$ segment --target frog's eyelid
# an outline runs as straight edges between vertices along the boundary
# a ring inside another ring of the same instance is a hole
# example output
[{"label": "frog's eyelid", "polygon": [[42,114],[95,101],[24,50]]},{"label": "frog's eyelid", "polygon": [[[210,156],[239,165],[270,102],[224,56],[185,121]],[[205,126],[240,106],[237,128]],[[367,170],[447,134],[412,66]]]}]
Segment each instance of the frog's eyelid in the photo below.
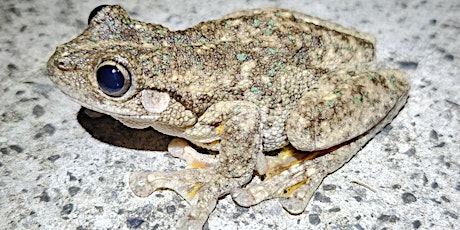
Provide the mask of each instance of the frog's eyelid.
[{"label": "frog's eyelid", "polygon": [[102,10],[103,8],[109,6],[107,5],[101,5],[97,7],[92,10],[88,18],[88,24],[90,24],[91,20],[96,16],[98,12]]}]

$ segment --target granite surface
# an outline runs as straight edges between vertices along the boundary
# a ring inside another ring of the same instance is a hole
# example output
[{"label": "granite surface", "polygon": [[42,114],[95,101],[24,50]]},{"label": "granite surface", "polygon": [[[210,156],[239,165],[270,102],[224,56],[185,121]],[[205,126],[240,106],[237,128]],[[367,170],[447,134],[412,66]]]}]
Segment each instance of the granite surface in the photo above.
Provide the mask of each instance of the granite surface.
[{"label": "granite surface", "polygon": [[[204,228],[215,229],[452,229],[460,229],[459,211],[460,201],[460,121],[460,1],[439,0],[341,1],[336,0],[286,1],[269,0],[263,1],[104,1],[104,4],[121,3],[131,15],[144,21],[160,23],[174,29],[182,29],[204,20],[215,19],[236,10],[271,6],[291,9],[326,19],[373,34],[377,40],[377,58],[379,67],[402,68],[408,72],[413,83],[408,102],[397,118],[359,152],[349,163],[325,179],[302,215],[289,215],[274,199],[249,208],[238,207],[228,196],[220,200]],[[131,131],[110,118],[88,119],[77,104],[66,97],[54,87],[48,78],[45,66],[55,47],[77,36],[85,28],[88,14],[101,1],[65,1],[51,0],[23,1],[3,0],[0,6],[0,229],[166,229],[174,226],[175,222],[185,214],[188,204],[178,195],[170,191],[159,191],[147,198],[136,198],[127,186],[130,172],[148,169],[170,171],[185,167],[184,163],[164,151],[170,138],[150,130]]]}]

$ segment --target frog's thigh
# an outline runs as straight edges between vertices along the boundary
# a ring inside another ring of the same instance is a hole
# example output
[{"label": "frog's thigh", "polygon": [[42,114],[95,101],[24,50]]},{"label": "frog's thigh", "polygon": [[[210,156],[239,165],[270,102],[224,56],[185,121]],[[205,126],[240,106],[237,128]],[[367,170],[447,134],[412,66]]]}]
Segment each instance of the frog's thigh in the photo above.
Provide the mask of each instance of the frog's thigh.
[{"label": "frog's thigh", "polygon": [[286,123],[286,131],[289,141],[296,149],[306,151],[312,151],[326,149],[335,146],[351,139],[365,132],[380,122],[395,105],[403,94],[407,94],[409,83],[407,76],[403,72],[395,70],[361,71],[339,71],[329,73],[320,79],[318,83],[312,86],[310,91],[305,92],[295,109],[293,109]]},{"label": "frog's thigh", "polygon": [[[332,81],[322,83],[321,86],[326,88],[338,88],[342,94],[337,96],[344,96],[345,88],[355,89],[355,85],[347,85],[351,82],[354,82],[367,98],[349,103],[357,103],[359,109],[359,106],[370,105],[371,98],[377,104],[376,97],[380,99],[379,105],[374,104],[368,110],[377,113],[377,115],[368,115],[378,120],[376,125],[369,127],[364,134],[352,141],[346,142],[323,151],[317,152],[322,154],[313,159],[303,159],[293,164],[287,169],[272,177],[266,179],[259,184],[236,191],[233,195],[235,201],[242,206],[250,206],[258,203],[264,200],[276,197],[280,197],[280,201],[284,208],[292,213],[299,213],[303,211],[311,197],[325,176],[341,167],[346,162],[375,135],[386,125],[389,123],[402,107],[406,100],[409,87],[409,82],[407,77],[404,73],[394,70],[380,71],[378,77],[370,72],[358,74],[355,78],[343,79],[349,83],[343,85],[336,84]],[[304,137],[296,137],[306,134],[295,130],[305,124],[305,121],[297,122],[306,116],[302,112],[304,108],[301,103],[301,108],[297,108],[288,120],[288,126],[290,134],[289,138],[296,148],[300,149],[310,147],[311,143],[302,144],[302,140],[308,142],[312,140]],[[314,94],[307,94],[303,97],[304,102],[312,101],[321,106],[317,99],[323,99],[324,95],[328,95],[322,91],[318,89],[320,96],[316,98]],[[369,86],[369,81],[378,80],[378,86]],[[380,91],[369,96],[366,92],[371,90]],[[276,165],[269,164],[271,168],[276,168]],[[316,123],[321,123],[321,119],[317,119]],[[340,104],[335,101],[332,101],[338,106]],[[303,106],[309,106],[305,102]],[[363,88],[366,84],[368,88]],[[367,125],[364,121],[362,125]]]}]

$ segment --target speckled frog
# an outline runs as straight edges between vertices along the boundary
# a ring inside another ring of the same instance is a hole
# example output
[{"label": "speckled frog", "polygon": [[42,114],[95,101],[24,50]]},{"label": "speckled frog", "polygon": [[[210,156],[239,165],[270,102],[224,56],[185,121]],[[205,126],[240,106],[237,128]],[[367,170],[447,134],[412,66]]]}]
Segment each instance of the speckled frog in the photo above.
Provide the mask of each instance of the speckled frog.
[{"label": "speckled frog", "polygon": [[[119,6],[100,6],[91,13],[88,27],[82,34],[71,41],[57,47],[48,64],[49,77],[63,92],[85,107],[111,116],[130,127],[137,128],[152,127],[163,133],[185,139],[198,146],[218,152],[216,156],[199,153],[179,140],[173,141],[168,150],[175,156],[186,160],[191,166],[187,169],[170,173],[146,171],[132,174],[129,185],[137,196],[148,196],[157,189],[164,188],[175,190],[191,204],[190,213],[177,225],[181,228],[200,229],[216,205],[218,198],[230,194],[240,206],[251,206],[268,199],[277,198],[285,209],[292,213],[301,213],[325,176],[339,168],[396,116],[406,101],[410,85],[407,75],[399,70],[376,70],[374,66],[374,41],[371,36],[322,20],[299,13],[281,9],[259,9],[236,12],[218,20],[203,22],[191,28],[179,31],[172,31],[160,25],[146,23],[133,19]],[[259,182],[250,183],[254,176],[260,177]]]}]

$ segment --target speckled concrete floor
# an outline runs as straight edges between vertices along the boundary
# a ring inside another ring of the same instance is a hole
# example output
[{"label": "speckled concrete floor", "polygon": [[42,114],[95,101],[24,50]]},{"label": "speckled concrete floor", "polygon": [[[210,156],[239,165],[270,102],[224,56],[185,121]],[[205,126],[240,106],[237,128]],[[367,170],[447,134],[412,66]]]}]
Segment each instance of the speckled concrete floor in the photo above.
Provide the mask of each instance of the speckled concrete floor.
[{"label": "speckled concrete floor", "polygon": [[[118,1],[135,17],[146,21],[160,23],[179,30],[203,20],[217,18],[235,10],[267,6],[288,8],[337,22],[375,35],[377,42],[377,57],[379,66],[405,69],[412,78],[412,88],[408,102],[397,118],[346,165],[325,179],[303,214],[294,216],[286,213],[276,201],[268,201],[250,208],[237,207],[228,196],[220,201],[205,227],[211,229],[306,229],[310,228],[331,229],[459,229],[460,179],[459,161],[460,79],[460,2],[447,0],[431,1],[419,0],[397,1],[212,1]],[[165,229],[173,225],[187,210],[188,204],[172,191],[160,191],[148,198],[136,198],[127,187],[127,178],[131,172],[144,169],[173,170],[186,165],[163,151],[169,138],[150,131],[131,132],[110,119],[99,120],[93,124],[78,113],[80,107],[57,90],[47,78],[46,62],[56,46],[73,38],[83,30],[89,13],[100,1],[19,1],[5,0],[0,3],[0,190],[0,229]],[[130,137],[143,138],[139,146],[128,145]],[[109,4],[117,1],[105,1]]]}]

